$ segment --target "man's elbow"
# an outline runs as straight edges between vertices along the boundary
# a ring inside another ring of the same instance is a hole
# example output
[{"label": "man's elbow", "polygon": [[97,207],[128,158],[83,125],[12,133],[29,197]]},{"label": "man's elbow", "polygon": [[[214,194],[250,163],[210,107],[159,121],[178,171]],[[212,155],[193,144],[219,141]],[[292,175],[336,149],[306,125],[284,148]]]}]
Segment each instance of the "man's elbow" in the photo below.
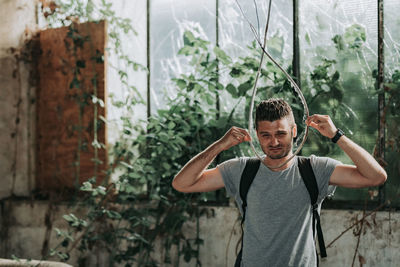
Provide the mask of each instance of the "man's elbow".
[{"label": "man's elbow", "polygon": [[190,192],[186,189],[185,188],[185,187],[180,186],[178,182],[177,184],[175,177],[172,182],[172,186],[176,191],[184,193],[188,193]]},{"label": "man's elbow", "polygon": [[386,182],[387,178],[387,174],[385,170],[381,170],[383,171],[376,177],[375,182],[372,186],[378,186],[382,185]]},{"label": "man's elbow", "polygon": [[172,186],[175,190],[180,191],[179,187],[176,182],[176,179],[174,178],[171,185],[172,185]]}]

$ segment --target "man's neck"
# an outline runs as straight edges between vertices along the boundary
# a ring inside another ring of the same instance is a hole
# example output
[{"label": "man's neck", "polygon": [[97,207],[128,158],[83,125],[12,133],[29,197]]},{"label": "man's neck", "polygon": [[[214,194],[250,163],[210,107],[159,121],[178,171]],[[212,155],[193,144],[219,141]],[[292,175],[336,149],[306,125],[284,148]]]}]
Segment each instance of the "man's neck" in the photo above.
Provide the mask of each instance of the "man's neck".
[{"label": "man's neck", "polygon": [[[274,159],[270,158],[267,156],[265,157],[264,162],[272,171],[281,171],[286,169],[291,166],[294,160],[294,158],[293,158],[287,162],[286,161],[291,157],[293,156],[293,154],[292,152],[283,158],[278,159]],[[286,162],[283,166],[282,166],[278,168],[271,168],[271,167],[278,166],[282,164],[282,163]],[[268,166],[272,166],[270,167]]]}]

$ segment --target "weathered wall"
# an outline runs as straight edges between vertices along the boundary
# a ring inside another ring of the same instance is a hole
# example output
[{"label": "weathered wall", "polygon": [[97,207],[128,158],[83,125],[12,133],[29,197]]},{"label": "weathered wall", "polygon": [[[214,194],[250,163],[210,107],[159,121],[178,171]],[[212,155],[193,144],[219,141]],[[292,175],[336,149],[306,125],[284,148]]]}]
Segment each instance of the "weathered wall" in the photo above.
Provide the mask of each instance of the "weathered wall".
[{"label": "weathered wall", "polygon": [[[33,203],[26,201],[9,201],[2,202],[2,209],[1,213],[2,229],[0,257],[9,257],[13,254],[20,257],[37,259],[41,258],[43,246],[45,246],[46,234],[50,234],[48,248],[54,248],[58,242],[53,228],[65,228],[65,222],[61,215],[73,212],[78,215],[80,211],[69,211],[65,205],[51,206],[45,201],[37,201]],[[215,216],[210,218],[205,216],[200,219],[200,238],[204,240],[204,244],[200,249],[200,259],[203,266],[217,267],[222,266],[233,266],[235,258],[235,248],[240,231],[236,207],[208,207],[214,210]],[[375,218],[371,216],[367,218],[360,239],[355,266],[359,266],[359,254],[365,259],[365,266],[398,266],[400,259],[400,212],[378,212]],[[358,240],[358,236],[354,235],[355,227],[348,231],[330,247],[327,249],[328,257],[321,262],[321,266],[331,267],[344,266],[351,266]],[[354,223],[354,218],[358,218],[362,218],[362,211],[322,210],[322,225],[327,245],[350,226]],[[86,262],[86,266],[107,266],[107,256],[103,250],[91,255]],[[185,235],[194,238],[196,233],[195,221],[184,225]],[[46,228],[46,217],[50,214],[55,221]],[[195,266],[195,261],[185,264],[184,259],[180,259],[181,266]],[[163,255],[161,245],[154,249],[158,255]],[[77,254],[72,252],[72,259],[70,263],[75,264]]]},{"label": "weathered wall", "polygon": [[0,170],[0,199],[13,195],[20,196],[28,196],[30,192],[34,187],[33,174],[33,145],[34,110],[35,88],[29,84],[31,72],[30,65],[21,60],[17,60],[15,55],[19,55],[19,50],[24,44],[24,37],[31,31],[28,29],[34,29],[36,24],[35,13],[35,5],[36,1],[30,0],[0,0],[0,73]]}]

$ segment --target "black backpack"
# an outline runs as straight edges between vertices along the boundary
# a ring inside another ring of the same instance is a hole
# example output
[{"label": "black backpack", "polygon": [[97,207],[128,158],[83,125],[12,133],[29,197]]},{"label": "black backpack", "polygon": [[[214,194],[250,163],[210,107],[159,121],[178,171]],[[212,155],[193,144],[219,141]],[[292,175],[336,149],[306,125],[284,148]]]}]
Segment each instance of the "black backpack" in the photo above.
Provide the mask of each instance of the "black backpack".
[{"label": "black backpack", "polygon": [[[317,201],[319,193],[317,182],[313,171],[311,165],[310,158],[298,156],[298,164],[300,173],[304,183],[308,191],[310,196],[311,204],[313,211],[313,236],[315,239],[315,228],[317,229],[317,233],[320,250],[320,254],[322,258],[327,257],[325,245],[322,230],[320,223],[320,217],[318,211],[318,206]],[[241,246],[240,252],[237,256],[234,267],[240,267],[242,258],[243,242],[243,225],[245,218],[246,209],[247,205],[247,194],[261,163],[259,159],[255,158],[250,158],[246,163],[245,168],[242,173],[240,183],[240,196],[242,200],[242,206],[243,214],[241,222],[242,233]],[[318,255],[317,253],[317,264],[319,264]]]}]

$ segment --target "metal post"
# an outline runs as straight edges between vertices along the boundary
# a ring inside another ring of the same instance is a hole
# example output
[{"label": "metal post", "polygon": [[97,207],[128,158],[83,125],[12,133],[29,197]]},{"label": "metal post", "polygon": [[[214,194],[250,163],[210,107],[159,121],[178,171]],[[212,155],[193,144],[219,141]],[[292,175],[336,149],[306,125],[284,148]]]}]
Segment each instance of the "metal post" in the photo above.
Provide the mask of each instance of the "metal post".
[{"label": "metal post", "polygon": [[[215,5],[216,11],[215,21],[216,33],[216,46],[219,47],[219,0],[215,0],[216,6]],[[220,117],[220,99],[218,91],[216,91],[216,108],[217,112],[216,117],[217,121]],[[222,198],[221,190],[217,190],[215,193],[215,198],[216,202],[221,202],[221,196]],[[219,81],[219,63],[217,58],[217,65],[216,69],[217,75],[217,84]],[[217,155],[216,159],[216,163],[220,163],[220,155]]]},{"label": "metal post", "polygon": [[[219,47],[219,21],[218,23],[219,17],[219,0],[216,0],[216,21],[215,19],[216,26],[215,24],[216,30],[216,46]],[[220,116],[220,100],[218,90],[216,93],[216,108],[217,112],[216,117],[218,120]],[[219,81],[219,68],[218,59],[217,62],[216,72],[217,76],[217,84]]]},{"label": "metal post", "polygon": [[293,60],[292,62],[294,80],[301,89],[300,63],[300,52],[299,31],[299,1],[297,0],[293,0]]},{"label": "metal post", "polygon": [[147,0],[147,23],[146,27],[147,33],[146,37],[147,41],[147,70],[148,68],[147,75],[147,118],[148,120],[151,115],[151,102],[150,95],[151,97],[150,89],[151,75],[150,66],[151,68],[150,59],[150,48],[151,50],[150,43],[150,0]]},{"label": "metal post", "polygon": [[[383,0],[377,0],[378,7],[378,68],[377,87],[380,92],[378,96],[379,123],[378,128],[378,134],[379,138],[378,145],[378,157],[384,160],[385,154],[385,115],[384,111],[385,107],[385,94],[383,89],[384,87],[384,29],[383,4]],[[385,193],[385,189],[384,185],[379,187],[379,200],[380,204],[384,203],[386,198]]]}]

